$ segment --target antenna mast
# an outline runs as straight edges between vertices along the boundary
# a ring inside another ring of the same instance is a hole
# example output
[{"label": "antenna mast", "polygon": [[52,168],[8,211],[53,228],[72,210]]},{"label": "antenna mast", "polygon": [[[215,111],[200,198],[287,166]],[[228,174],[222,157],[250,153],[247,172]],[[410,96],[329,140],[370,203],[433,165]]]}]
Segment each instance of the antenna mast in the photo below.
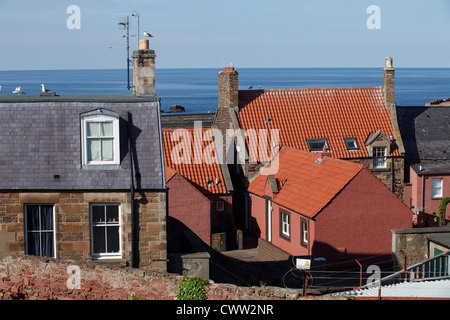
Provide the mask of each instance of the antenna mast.
[{"label": "antenna mast", "polygon": [[118,15],[125,15],[126,17],[125,21],[123,22],[119,22],[119,25],[123,26],[126,31],[126,34],[122,36],[127,39],[127,43],[126,47],[127,51],[127,57],[126,61],[127,67],[127,89],[129,90],[133,87],[130,83],[130,65],[132,64],[132,60],[130,58],[130,40],[129,42],[130,37],[134,37],[136,35],[130,35],[129,30],[129,17],[130,15],[138,18],[138,39],[139,37],[139,13],[135,12],[131,14],[115,14]]}]

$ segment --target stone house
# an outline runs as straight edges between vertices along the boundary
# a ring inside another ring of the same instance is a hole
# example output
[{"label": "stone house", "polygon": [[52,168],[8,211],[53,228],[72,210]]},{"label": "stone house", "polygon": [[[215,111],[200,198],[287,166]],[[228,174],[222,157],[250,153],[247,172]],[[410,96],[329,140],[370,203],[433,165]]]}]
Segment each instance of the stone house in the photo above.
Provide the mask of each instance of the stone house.
[{"label": "stone house", "polygon": [[[395,72],[391,58],[387,58],[383,72],[383,85],[374,87],[330,88],[286,89],[267,89],[243,90],[239,88],[238,73],[233,67],[224,68],[218,75],[218,105],[214,127],[222,131],[225,137],[227,129],[234,129],[237,141],[246,141],[245,146],[237,145],[240,162],[236,169],[241,171],[247,180],[251,180],[258,172],[261,167],[270,161],[270,151],[267,158],[261,157],[259,146],[266,140],[266,145],[276,149],[285,146],[312,152],[321,152],[325,146],[333,158],[343,159],[364,164],[400,198],[403,198],[404,161],[403,159],[404,149],[398,127],[394,93]],[[232,147],[226,143],[224,138],[224,152],[228,151],[233,152]],[[273,132],[277,132],[279,139],[273,139]],[[263,136],[260,132],[266,132],[267,136]],[[253,133],[257,138],[252,137]]]},{"label": "stone house", "polygon": [[248,189],[251,205],[252,232],[259,237],[258,255],[268,261],[279,260],[286,260],[291,256],[305,256],[314,258],[324,258],[327,263],[342,263],[350,261],[354,265],[354,259],[359,259],[365,265],[391,261],[392,239],[391,229],[412,228],[412,211],[399,199],[369,170],[363,165],[330,157],[328,153],[313,153],[283,146],[278,155],[278,171],[273,174],[264,171],[250,182]]},{"label": "stone house", "polygon": [[[133,95],[25,96],[0,96],[0,198],[0,256],[15,255],[31,255],[55,258],[91,261],[143,268],[156,271],[167,271],[167,258],[166,222],[167,218],[167,192],[165,180],[160,119],[160,99],[153,94],[146,94],[148,88],[142,88],[139,83],[155,86],[153,81],[137,81]],[[138,55],[147,52],[143,49],[134,52]],[[147,78],[151,72],[143,72]]]}]

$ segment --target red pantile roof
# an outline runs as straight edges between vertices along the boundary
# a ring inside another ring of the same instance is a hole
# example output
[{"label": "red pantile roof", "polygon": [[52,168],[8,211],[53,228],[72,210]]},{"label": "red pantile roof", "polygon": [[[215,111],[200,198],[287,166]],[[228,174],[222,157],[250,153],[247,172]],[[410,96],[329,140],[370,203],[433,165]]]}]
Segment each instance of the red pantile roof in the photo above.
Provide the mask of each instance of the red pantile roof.
[{"label": "red pantile roof", "polygon": [[[215,148],[212,139],[211,131],[205,128],[201,129],[162,129],[163,135],[163,140],[164,158],[166,170],[166,182],[175,174],[174,171],[178,172],[197,187],[204,191],[216,194],[222,194],[227,193],[223,175],[215,153]],[[177,161],[178,157],[172,158],[172,152],[180,151],[181,156],[187,156],[184,161]],[[192,154],[188,155],[181,152],[181,147],[185,137],[187,142],[185,150],[189,150]],[[211,155],[211,163],[207,163],[208,159],[203,159],[203,153]],[[193,148],[196,141],[202,148]],[[177,133],[183,133],[178,136]]]},{"label": "red pantile roof", "polygon": [[[348,161],[333,158],[325,156],[322,161],[318,163],[319,154],[312,153],[298,150],[288,147],[282,147],[279,153],[278,158],[279,162],[278,171],[274,176],[277,182],[280,191],[273,198],[273,202],[306,216],[312,218],[322,210],[365,166]],[[259,196],[263,197],[265,193],[265,187],[268,176],[260,174],[249,184],[248,191]]]},{"label": "red pantile roof", "polygon": [[[390,111],[385,108],[385,102],[382,87],[364,87],[360,88],[334,88],[300,89],[239,90],[239,111],[237,115],[241,128],[245,131],[249,129],[279,129],[280,146],[289,146],[301,150],[309,151],[306,140],[317,138],[326,138],[333,157],[343,159],[369,157],[365,144],[369,134],[373,134],[379,130],[387,137],[394,137]],[[347,151],[344,138],[356,138],[359,150]],[[397,148],[392,148],[392,156],[400,156]]]}]

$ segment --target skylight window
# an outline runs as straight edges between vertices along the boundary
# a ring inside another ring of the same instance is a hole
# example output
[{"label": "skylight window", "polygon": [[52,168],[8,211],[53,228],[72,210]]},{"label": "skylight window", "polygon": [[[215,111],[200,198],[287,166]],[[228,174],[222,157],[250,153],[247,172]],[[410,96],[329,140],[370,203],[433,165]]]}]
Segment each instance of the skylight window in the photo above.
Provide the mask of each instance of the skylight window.
[{"label": "skylight window", "polygon": [[346,146],[347,150],[359,150],[356,140],[356,138],[348,137],[350,138],[344,138],[344,139]]},{"label": "skylight window", "polygon": [[307,144],[310,152],[318,152],[323,151],[323,149],[325,146],[328,150],[328,144],[326,138],[318,138],[314,139],[307,139]]}]

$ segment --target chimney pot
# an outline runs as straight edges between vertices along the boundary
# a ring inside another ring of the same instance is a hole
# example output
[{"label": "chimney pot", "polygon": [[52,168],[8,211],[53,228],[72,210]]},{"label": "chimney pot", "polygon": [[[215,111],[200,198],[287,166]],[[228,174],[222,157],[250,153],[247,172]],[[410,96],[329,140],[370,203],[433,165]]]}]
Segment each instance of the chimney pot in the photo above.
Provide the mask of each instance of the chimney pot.
[{"label": "chimney pot", "polygon": [[149,40],[147,39],[141,39],[143,40],[139,40],[138,46],[138,50],[144,50],[149,49]]}]

